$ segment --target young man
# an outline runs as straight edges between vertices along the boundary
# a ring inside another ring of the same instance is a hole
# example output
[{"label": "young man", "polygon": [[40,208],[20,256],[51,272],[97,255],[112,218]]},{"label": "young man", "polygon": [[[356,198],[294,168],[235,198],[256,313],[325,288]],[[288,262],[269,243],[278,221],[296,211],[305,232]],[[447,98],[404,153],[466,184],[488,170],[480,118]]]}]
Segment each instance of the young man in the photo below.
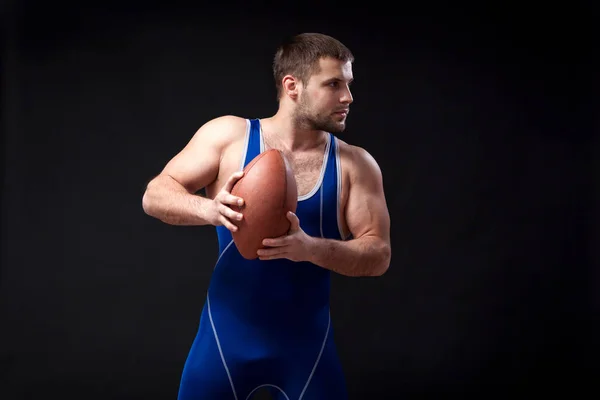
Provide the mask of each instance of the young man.
[{"label": "young man", "polygon": [[[219,255],[211,280],[197,334],[184,367],[179,390],[179,399],[250,399],[257,389],[267,386],[275,399],[335,400],[347,398],[344,378],[333,339],[329,309],[330,271],[349,276],[381,276],[391,263],[390,222],[378,163],[364,149],[347,144],[334,135],[344,131],[352,99],[351,91],[353,54],[341,43],[332,37],[320,34],[299,34],[280,46],[275,55],[273,69],[280,107],[274,116],[262,119],[249,119],[233,116],[223,116],[205,123],[184,147],[148,185],[143,198],[143,208],[147,214],[173,225],[216,225],[219,244]],[[241,177],[244,166],[269,147],[282,150],[293,168],[298,188],[297,214],[288,213],[291,229],[285,237],[266,239],[255,261],[243,259],[232,243],[231,233],[243,216],[229,208],[244,201],[230,194],[233,184]],[[206,198],[196,194],[203,187],[206,191]]]}]

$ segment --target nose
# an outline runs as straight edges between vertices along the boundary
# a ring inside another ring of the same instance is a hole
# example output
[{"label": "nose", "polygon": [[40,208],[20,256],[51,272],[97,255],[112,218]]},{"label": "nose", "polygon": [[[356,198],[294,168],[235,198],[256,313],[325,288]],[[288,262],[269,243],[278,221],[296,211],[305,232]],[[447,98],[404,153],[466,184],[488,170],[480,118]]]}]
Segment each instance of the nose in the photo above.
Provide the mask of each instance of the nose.
[{"label": "nose", "polygon": [[340,97],[340,102],[344,104],[351,104],[353,101],[353,97],[349,88],[347,86],[343,93],[341,99]]}]

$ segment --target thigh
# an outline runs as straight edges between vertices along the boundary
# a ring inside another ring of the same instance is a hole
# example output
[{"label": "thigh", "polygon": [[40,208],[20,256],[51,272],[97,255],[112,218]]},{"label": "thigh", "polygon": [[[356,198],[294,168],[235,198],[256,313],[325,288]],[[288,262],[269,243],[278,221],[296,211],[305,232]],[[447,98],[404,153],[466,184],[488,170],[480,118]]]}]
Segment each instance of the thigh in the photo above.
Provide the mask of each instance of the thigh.
[{"label": "thigh", "polygon": [[181,378],[178,396],[178,400],[196,400],[208,398],[218,400],[234,400],[235,397],[230,377],[230,373],[222,360],[217,341],[213,332],[209,318],[207,313],[203,313],[201,319],[199,329],[196,337],[192,345],[185,363]]},{"label": "thigh", "polygon": [[299,398],[299,400],[319,400],[323,399],[332,400],[346,400],[348,397],[345,379],[342,367],[334,351],[324,355],[324,357],[317,366],[311,379],[307,383],[303,389],[304,391]]},{"label": "thigh", "polygon": [[198,333],[190,350],[184,366],[180,384],[178,400],[194,400],[198,399],[225,400],[238,400],[245,399],[252,390],[264,382],[267,360],[262,357],[264,351],[240,332],[244,332],[244,326],[234,322],[235,318],[211,308],[208,301],[203,310]]},{"label": "thigh", "polygon": [[[347,400],[348,397],[346,383],[342,366],[338,357],[337,351],[331,335],[327,340],[321,354],[317,359],[306,359],[302,362],[296,364],[298,367],[303,366],[303,368],[293,368],[285,387],[288,399],[309,400]],[[279,400],[288,400],[284,394],[273,392],[274,399]]]}]

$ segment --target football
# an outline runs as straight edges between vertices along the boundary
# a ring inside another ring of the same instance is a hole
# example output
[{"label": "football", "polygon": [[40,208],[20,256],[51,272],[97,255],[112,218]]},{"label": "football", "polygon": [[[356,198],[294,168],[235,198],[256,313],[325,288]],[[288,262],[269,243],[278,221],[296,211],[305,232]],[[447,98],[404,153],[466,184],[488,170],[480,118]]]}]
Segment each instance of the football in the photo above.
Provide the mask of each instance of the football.
[{"label": "football", "polygon": [[233,195],[241,197],[244,201],[244,206],[231,206],[234,210],[243,213],[242,221],[231,221],[239,228],[232,235],[235,244],[240,254],[246,259],[254,259],[258,257],[257,250],[264,248],[262,244],[263,239],[279,237],[286,234],[290,227],[290,222],[286,216],[288,211],[296,212],[297,202],[297,188],[294,174],[282,152],[276,149],[268,149],[257,156],[244,167],[244,175],[234,185],[231,191]]}]

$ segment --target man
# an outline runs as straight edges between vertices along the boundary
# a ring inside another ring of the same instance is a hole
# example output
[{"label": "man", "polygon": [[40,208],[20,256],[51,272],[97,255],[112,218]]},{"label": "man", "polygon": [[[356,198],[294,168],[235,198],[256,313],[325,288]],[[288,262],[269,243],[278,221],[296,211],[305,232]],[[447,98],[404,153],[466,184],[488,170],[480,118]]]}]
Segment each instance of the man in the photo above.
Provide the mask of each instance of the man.
[{"label": "man", "polygon": [[[274,116],[262,119],[249,119],[225,115],[205,123],[184,147],[148,185],[143,198],[143,208],[147,214],[173,225],[216,225],[219,242],[219,255],[211,280],[197,333],[183,370],[178,399],[250,399],[257,390],[266,386],[275,399],[347,399],[344,377],[333,339],[329,309],[330,271],[349,276],[381,276],[390,264],[390,224],[380,169],[375,161],[364,149],[347,144],[333,135],[344,132],[352,97],[351,92],[353,54],[335,38],[320,34],[299,34],[280,46],[275,55],[273,69],[280,107]],[[244,201],[229,192],[242,175],[244,166],[269,147],[283,151],[292,166],[298,185],[298,204],[296,214],[288,213],[291,229],[285,237],[266,239],[256,261],[243,259],[232,243],[231,233],[243,215],[229,208]],[[203,187],[206,191],[206,198],[196,194]]]}]

